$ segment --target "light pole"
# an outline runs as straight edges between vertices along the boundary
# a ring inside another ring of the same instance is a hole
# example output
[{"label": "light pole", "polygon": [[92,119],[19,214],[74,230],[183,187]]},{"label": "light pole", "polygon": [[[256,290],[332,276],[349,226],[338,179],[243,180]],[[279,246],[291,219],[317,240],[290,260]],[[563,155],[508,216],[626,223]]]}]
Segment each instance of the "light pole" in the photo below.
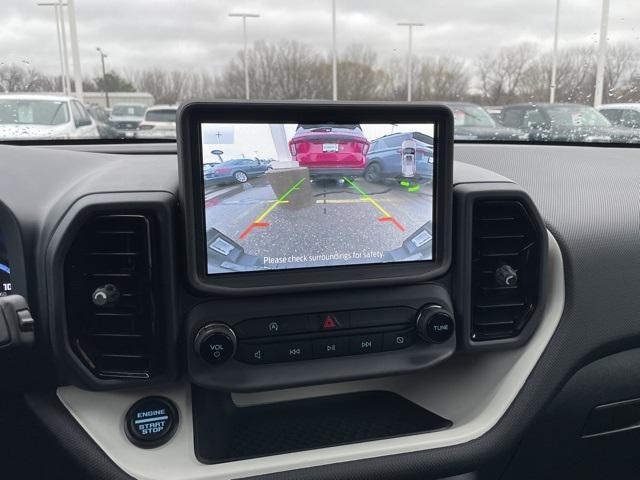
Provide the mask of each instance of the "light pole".
[{"label": "light pole", "polygon": [[74,67],[74,79],[76,96],[79,101],[83,103],[83,90],[78,41],[76,20],[75,13],[75,0],[67,0],[68,6],[69,23],[71,47]]},{"label": "light pole", "polygon": [[337,86],[337,55],[336,32],[336,0],[332,0],[332,95],[333,101],[337,101],[338,97]]},{"label": "light pole", "polygon": [[407,26],[409,34],[407,66],[407,101],[411,102],[412,88],[412,37],[413,27],[417,27],[424,26],[424,23],[410,22],[400,22],[396,24],[399,26]]},{"label": "light pole", "polygon": [[557,70],[558,40],[559,34],[559,20],[560,4],[560,0],[556,0],[555,22],[554,39],[553,47],[552,66],[550,88],[550,102],[552,105],[555,101]]},{"label": "light pole", "polygon": [[110,108],[109,94],[106,75],[105,63],[105,59],[108,55],[105,53],[103,51],[100,47],[96,47],[96,49],[99,53],[101,58],[102,69],[103,79],[103,89],[105,94],[105,98],[106,108]]},{"label": "light pole", "polygon": [[257,18],[261,15],[250,13],[232,13],[228,16],[242,18],[243,24],[243,43],[244,45],[243,50],[245,77],[245,96],[248,101],[250,98],[249,73],[248,61],[247,42],[247,29],[246,24],[247,18]]},{"label": "light pole", "polygon": [[606,63],[607,41],[607,35],[609,14],[610,0],[603,0],[602,5],[601,22],[598,55],[597,59],[596,78],[594,101],[594,107],[598,107],[602,104],[604,77]]},{"label": "light pole", "polygon": [[62,7],[68,5],[60,0],[56,2],[38,2],[36,6],[44,6],[53,7],[55,15],[57,34],[57,40],[60,60],[61,76],[61,87],[64,95],[69,95],[70,89],[68,71],[68,61],[66,45],[66,34],[64,26]]}]

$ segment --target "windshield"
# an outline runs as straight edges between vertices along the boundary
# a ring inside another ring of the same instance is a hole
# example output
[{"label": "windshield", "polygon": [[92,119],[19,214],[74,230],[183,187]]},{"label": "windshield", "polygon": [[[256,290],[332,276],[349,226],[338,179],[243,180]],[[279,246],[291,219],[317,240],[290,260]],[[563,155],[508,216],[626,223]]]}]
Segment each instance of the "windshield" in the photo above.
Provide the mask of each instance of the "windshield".
[{"label": "windshield", "polygon": [[32,125],[45,125],[50,126],[63,124],[69,122],[69,115],[67,102],[62,101],[30,100],[23,100],[6,98],[0,100],[0,124],[7,124]]},{"label": "windshield", "polygon": [[[151,9],[146,2],[76,0],[57,6],[56,2],[4,0],[0,34],[0,96],[30,95],[31,107],[3,107],[1,123],[69,122],[68,138],[81,140],[103,138],[115,142],[176,140],[175,121],[177,106],[191,100],[287,100],[434,103],[446,105],[454,112],[456,142],[568,142],[559,129],[541,129],[540,125],[588,126],[611,130],[610,134],[586,135],[587,139],[640,145],[640,121],[628,115],[609,122],[597,109],[619,105],[640,105],[640,0],[544,0],[540,2],[485,0],[371,2],[366,0],[319,0],[305,3],[305,8],[295,8],[290,0],[238,2],[219,0],[155,0]],[[92,117],[102,119],[91,126],[73,120],[81,106],[101,108],[104,114],[92,110]],[[51,96],[78,99],[52,116]],[[0,130],[0,141],[16,138],[5,130]],[[20,139],[28,140],[35,129],[26,129]],[[157,128],[144,122],[170,123]],[[61,136],[51,131],[52,143]],[[571,142],[581,142],[583,137],[573,136]]]},{"label": "windshield", "polygon": [[454,126],[468,126],[491,127],[496,127],[496,124],[491,116],[483,108],[476,106],[463,106],[449,105],[454,115]]},{"label": "windshield", "polygon": [[548,114],[553,123],[565,126],[587,126],[610,127],[611,123],[600,113],[593,108],[573,105],[556,105],[547,107]]}]

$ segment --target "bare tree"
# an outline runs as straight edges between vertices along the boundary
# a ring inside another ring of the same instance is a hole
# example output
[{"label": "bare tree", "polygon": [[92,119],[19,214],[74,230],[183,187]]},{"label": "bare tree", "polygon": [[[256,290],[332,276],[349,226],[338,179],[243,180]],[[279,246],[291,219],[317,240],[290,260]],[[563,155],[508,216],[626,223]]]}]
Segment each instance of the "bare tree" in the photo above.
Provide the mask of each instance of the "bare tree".
[{"label": "bare tree", "polygon": [[440,57],[429,57],[419,60],[414,74],[413,87],[414,88],[413,97],[418,100],[427,100],[458,101],[464,100],[468,94],[471,80],[468,71],[466,61],[449,57],[442,56]]},{"label": "bare tree", "polygon": [[[472,101],[486,105],[522,102],[548,102],[552,55],[527,42],[481,55],[475,62],[475,73],[470,67],[473,62],[447,56],[414,58],[413,97],[419,100]],[[312,47],[299,41],[256,42],[248,52],[251,96],[256,99],[331,99],[331,61]],[[243,57],[240,51],[217,75],[206,72],[167,71],[158,69],[141,71],[129,76],[138,90],[151,93],[158,103],[171,103],[190,98],[245,98]],[[404,100],[406,96],[406,64],[404,58],[392,58],[380,63],[374,50],[366,46],[354,44],[345,48],[339,57],[338,68],[339,99],[356,100]],[[556,99],[562,102],[592,103],[595,78],[595,52],[591,46],[579,46],[560,50],[558,61]],[[606,74],[606,91],[611,93],[605,100],[637,99],[640,88],[640,48],[627,44],[612,44],[608,54]],[[26,83],[7,72],[0,86]]]},{"label": "bare tree", "polygon": [[200,72],[191,72],[188,76],[184,86],[184,96],[183,100],[192,99],[215,99],[216,79],[211,73],[204,71]]},{"label": "bare tree", "polygon": [[[596,53],[591,46],[577,46],[560,51],[558,57],[556,98],[558,102],[592,103],[595,86]],[[622,92],[625,88],[639,72],[639,51],[629,44],[612,44],[608,50],[605,74],[605,96],[604,101],[617,101],[624,97]],[[548,101],[551,75],[552,58],[550,53],[546,53],[539,56],[528,70],[521,89],[521,100],[534,101]]]},{"label": "bare tree", "polygon": [[145,69],[147,70],[129,71],[124,74],[124,78],[129,78],[137,90],[149,93],[153,96],[156,103],[172,104],[191,99],[215,99],[216,78],[210,72],[204,71],[165,70],[161,69]]},{"label": "bare tree", "polygon": [[[277,43],[256,42],[248,53],[251,97],[258,99],[297,99],[328,98],[330,74],[323,59],[308,46],[298,41],[282,41]],[[240,53],[227,64],[217,81],[219,97],[227,98],[244,98],[244,64],[243,57]]]},{"label": "bare tree", "polygon": [[50,77],[32,67],[28,67],[17,64],[0,65],[0,91],[7,92],[41,92],[45,91],[49,92],[59,90],[60,81],[55,77]]},{"label": "bare tree", "polygon": [[[338,64],[338,98],[345,100],[373,100],[385,98],[383,89],[385,72],[377,67],[377,55],[370,47],[358,44],[352,44],[345,49],[344,53],[340,56]],[[328,68],[329,63],[328,60],[326,63]]]},{"label": "bare tree", "polygon": [[478,73],[483,100],[488,104],[498,104],[511,103],[522,100],[522,86],[538,54],[537,47],[527,42],[516,46],[503,48],[494,53],[486,53],[480,56],[477,62]]},{"label": "bare tree", "polygon": [[610,46],[607,52],[607,58],[605,72],[605,93],[603,102],[607,103],[619,101],[625,97],[625,92],[628,92],[629,87],[640,74],[640,51],[635,47],[628,43],[618,43]]},{"label": "bare tree", "polygon": [[[386,61],[383,68],[384,74],[382,87],[383,89],[383,97],[387,100],[406,100],[407,94],[406,60],[396,57],[392,57]],[[414,58],[414,65],[418,60]]]}]

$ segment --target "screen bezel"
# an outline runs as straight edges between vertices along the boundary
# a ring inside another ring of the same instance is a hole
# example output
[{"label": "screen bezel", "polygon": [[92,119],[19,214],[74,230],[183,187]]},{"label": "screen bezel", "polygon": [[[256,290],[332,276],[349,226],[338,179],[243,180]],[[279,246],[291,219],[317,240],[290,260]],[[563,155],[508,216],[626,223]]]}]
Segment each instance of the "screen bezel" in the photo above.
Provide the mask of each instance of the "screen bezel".
[{"label": "screen bezel", "polygon": [[[216,101],[212,102],[192,102],[184,104],[178,109],[177,134],[180,183],[179,195],[186,236],[186,272],[190,283],[197,291],[226,294],[262,294],[301,290],[324,289],[401,284],[423,282],[447,273],[451,263],[452,235],[453,114],[446,106],[420,103],[328,102],[302,102]],[[432,243],[433,247],[432,260],[357,265],[316,267],[254,272],[237,272],[211,275],[207,273],[206,229],[203,197],[201,123],[322,123],[327,121],[334,123],[387,123],[434,124],[434,157]]]}]

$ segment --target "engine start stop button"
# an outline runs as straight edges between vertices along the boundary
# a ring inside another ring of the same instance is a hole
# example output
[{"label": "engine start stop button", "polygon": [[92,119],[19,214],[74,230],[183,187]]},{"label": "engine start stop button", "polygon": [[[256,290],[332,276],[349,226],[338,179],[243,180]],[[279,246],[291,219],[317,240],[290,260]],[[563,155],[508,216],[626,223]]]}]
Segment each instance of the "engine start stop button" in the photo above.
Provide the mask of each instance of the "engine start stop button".
[{"label": "engine start stop button", "polygon": [[178,422],[178,415],[177,410],[171,401],[163,397],[146,397],[135,403],[128,411],[126,417],[126,426],[125,430],[130,441],[134,444],[142,448],[153,448],[161,445],[169,441],[175,432]]}]

